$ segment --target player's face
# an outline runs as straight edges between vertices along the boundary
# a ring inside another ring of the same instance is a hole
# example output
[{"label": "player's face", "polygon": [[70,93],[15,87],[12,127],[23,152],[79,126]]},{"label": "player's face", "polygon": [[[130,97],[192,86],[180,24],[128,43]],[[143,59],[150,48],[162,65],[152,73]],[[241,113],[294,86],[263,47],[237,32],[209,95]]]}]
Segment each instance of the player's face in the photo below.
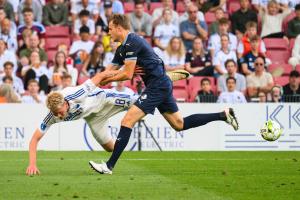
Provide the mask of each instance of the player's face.
[{"label": "player's face", "polygon": [[63,119],[67,116],[67,112],[69,107],[67,102],[65,101],[63,105],[59,107],[54,111],[53,110],[53,115],[61,119]]},{"label": "player's face", "polygon": [[119,34],[120,32],[119,27],[114,24],[113,24],[112,20],[109,24],[109,35],[110,35],[112,40],[116,42],[119,42]]}]

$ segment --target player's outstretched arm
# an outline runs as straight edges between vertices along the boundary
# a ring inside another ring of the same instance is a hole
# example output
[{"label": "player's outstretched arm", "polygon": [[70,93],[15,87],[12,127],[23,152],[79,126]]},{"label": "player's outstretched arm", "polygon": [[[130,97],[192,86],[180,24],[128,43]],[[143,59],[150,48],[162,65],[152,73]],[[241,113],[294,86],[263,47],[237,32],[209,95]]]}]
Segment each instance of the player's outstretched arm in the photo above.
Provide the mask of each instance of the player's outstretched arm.
[{"label": "player's outstretched arm", "polygon": [[104,72],[98,73],[92,78],[91,79],[91,80],[95,85],[99,85],[104,79],[110,78],[118,74],[119,73],[118,70],[105,70]]},{"label": "player's outstretched arm", "polygon": [[35,175],[41,174],[40,173],[40,172],[36,165],[36,157],[37,145],[39,141],[43,136],[42,132],[38,129],[36,129],[31,139],[29,147],[29,166],[27,167],[26,174],[30,176]]},{"label": "player's outstretched arm", "polygon": [[113,75],[115,76],[111,76],[101,81],[101,85],[104,85],[114,81],[118,81],[131,80],[133,77],[135,71],[136,65],[136,60],[125,60],[124,62],[124,66],[122,70],[107,70],[104,72],[109,71],[117,74]]}]

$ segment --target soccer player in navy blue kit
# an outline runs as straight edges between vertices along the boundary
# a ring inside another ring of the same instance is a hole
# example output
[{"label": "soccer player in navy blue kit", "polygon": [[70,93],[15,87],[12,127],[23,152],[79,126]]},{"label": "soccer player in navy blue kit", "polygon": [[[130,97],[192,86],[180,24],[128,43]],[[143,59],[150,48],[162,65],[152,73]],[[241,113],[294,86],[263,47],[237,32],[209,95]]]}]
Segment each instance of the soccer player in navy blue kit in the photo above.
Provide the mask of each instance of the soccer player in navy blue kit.
[{"label": "soccer player in navy blue kit", "polygon": [[105,164],[104,162],[99,164],[91,161],[89,163],[93,169],[102,174],[112,174],[112,171],[118,159],[128,143],[132,130],[136,122],[144,117],[145,115],[154,113],[156,107],[163,116],[175,130],[180,131],[200,126],[212,121],[224,121],[231,125],[236,131],[238,128],[238,123],[233,111],[231,108],[226,109],[222,112],[218,113],[200,114],[196,114],[183,118],[179,112],[177,105],[172,92],[172,83],[170,79],[166,74],[163,61],[155,54],[151,46],[142,38],[136,34],[130,32],[130,23],[126,15],[116,14],[110,19],[109,26],[109,34],[114,41],[123,43],[117,49],[111,65],[107,66],[107,70],[116,70],[123,66],[123,68],[114,76],[106,79],[101,83],[105,84],[114,81],[132,80],[136,65],[137,66],[141,67],[144,71],[142,78],[146,87],[145,89],[134,105],[130,108],[122,120],[120,131],[116,140],[113,152],[109,160]]}]

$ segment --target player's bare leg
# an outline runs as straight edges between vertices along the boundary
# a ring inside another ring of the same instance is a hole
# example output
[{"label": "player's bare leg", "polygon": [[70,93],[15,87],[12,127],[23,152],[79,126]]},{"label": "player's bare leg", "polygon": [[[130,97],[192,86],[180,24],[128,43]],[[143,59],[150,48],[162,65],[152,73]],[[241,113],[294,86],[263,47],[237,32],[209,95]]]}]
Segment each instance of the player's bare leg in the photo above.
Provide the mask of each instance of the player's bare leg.
[{"label": "player's bare leg", "polygon": [[101,144],[101,145],[105,151],[106,150],[108,152],[112,152],[114,148],[115,142],[115,140],[111,139],[110,141],[104,144]]}]

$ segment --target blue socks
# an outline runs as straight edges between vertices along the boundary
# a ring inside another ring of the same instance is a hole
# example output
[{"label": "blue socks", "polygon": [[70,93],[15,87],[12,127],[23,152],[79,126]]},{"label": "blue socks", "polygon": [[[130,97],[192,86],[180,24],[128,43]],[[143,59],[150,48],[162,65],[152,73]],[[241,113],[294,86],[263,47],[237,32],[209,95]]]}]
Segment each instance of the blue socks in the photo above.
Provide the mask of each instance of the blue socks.
[{"label": "blue socks", "polygon": [[107,162],[107,167],[111,170],[113,169],[117,161],[127,145],[132,131],[132,129],[127,127],[121,126],[120,131],[117,138],[115,143],[113,152],[110,158]]},{"label": "blue socks", "polygon": [[188,129],[193,128],[204,125],[210,122],[215,121],[224,121],[226,120],[226,116],[224,112],[221,112],[219,113],[200,114],[194,114],[184,118],[183,120],[184,120],[183,130],[187,130]]}]

